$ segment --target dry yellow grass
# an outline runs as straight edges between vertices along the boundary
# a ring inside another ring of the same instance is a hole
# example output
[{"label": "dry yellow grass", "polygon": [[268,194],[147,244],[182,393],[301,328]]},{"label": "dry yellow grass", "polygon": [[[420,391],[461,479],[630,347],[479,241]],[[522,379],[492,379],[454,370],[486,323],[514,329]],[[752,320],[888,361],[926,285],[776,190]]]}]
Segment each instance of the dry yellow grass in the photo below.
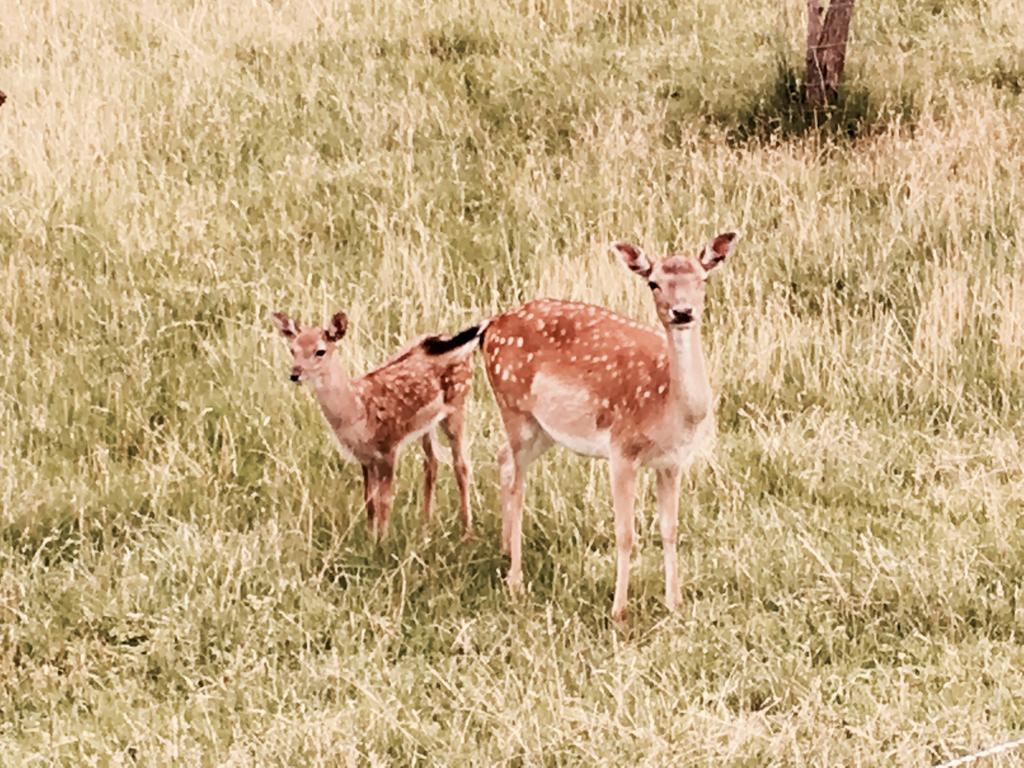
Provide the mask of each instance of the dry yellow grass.
[{"label": "dry yellow grass", "polygon": [[[1024,730],[1022,397],[1024,393],[1024,292],[1022,288],[1024,16],[1014,0],[858,4],[843,106],[818,129],[788,99],[801,56],[803,4],[697,2],[356,2],[236,0],[3,2],[0,10],[0,255],[0,764],[475,765],[928,765]],[[744,232],[735,258],[710,291],[705,331],[718,399],[719,435],[711,462],[694,473],[682,510],[680,544],[685,610],[669,617],[661,606],[661,555],[646,485],[629,625],[608,624],[613,567],[612,522],[604,466],[553,451],[530,476],[525,535],[527,598],[511,603],[502,587],[494,456],[502,434],[481,376],[472,408],[479,542],[459,547],[454,485],[444,472],[436,525],[419,529],[417,462],[403,463],[390,543],[376,551],[365,536],[357,468],[339,463],[310,398],[288,386],[286,357],[266,318],[272,308],[315,322],[343,307],[353,321],[343,352],[360,371],[418,332],[454,329],[537,294],[591,300],[653,323],[647,292],[613,265],[605,244],[624,237],[653,250],[690,247],[733,226]]]}]

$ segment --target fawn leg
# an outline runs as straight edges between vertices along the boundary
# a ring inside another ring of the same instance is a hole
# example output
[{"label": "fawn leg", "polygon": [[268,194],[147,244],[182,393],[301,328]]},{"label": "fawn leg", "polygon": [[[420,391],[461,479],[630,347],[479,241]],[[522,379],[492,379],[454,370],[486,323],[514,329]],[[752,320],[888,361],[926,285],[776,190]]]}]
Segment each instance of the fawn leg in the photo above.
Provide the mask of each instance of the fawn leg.
[{"label": "fawn leg", "polygon": [[423,500],[423,525],[429,524],[432,516],[432,507],[437,471],[437,459],[434,453],[432,434],[428,432],[422,438],[422,443],[424,454],[424,477]]},{"label": "fawn leg", "polygon": [[463,439],[465,422],[464,412],[460,407],[440,423],[452,449],[453,466],[459,493],[460,515],[463,531],[462,540],[472,539],[472,517],[470,501],[470,490],[472,474],[471,467],[466,457],[465,446]]},{"label": "fawn leg", "polygon": [[375,492],[374,488],[376,481],[370,465],[362,464],[364,505],[366,509],[368,524],[372,534],[374,531],[375,522],[374,505],[374,498]]}]

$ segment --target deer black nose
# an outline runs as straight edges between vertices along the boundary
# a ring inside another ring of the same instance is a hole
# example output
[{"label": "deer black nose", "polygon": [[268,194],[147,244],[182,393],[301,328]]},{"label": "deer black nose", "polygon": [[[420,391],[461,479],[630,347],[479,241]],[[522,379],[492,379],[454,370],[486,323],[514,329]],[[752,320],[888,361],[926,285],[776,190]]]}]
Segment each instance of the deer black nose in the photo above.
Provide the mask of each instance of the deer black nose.
[{"label": "deer black nose", "polygon": [[693,321],[694,317],[692,308],[687,307],[682,309],[672,309],[671,314],[671,320],[673,324],[685,325]]}]

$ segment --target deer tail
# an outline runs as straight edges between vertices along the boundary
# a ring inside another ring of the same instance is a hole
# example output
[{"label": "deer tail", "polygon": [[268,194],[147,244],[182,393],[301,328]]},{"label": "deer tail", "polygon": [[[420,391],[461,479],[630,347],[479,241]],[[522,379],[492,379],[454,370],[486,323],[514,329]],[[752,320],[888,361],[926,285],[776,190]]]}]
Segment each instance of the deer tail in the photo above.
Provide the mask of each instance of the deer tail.
[{"label": "deer tail", "polygon": [[442,335],[429,336],[420,343],[427,355],[434,356],[442,355],[470,344],[477,344],[482,337],[490,320],[486,320],[478,324],[470,327],[450,336]]}]

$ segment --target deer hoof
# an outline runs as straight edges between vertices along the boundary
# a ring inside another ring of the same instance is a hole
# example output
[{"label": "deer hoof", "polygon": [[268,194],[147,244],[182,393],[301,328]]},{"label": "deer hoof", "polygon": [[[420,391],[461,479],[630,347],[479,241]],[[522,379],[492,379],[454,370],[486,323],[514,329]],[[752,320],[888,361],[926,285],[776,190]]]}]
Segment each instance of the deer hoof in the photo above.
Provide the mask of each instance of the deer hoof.
[{"label": "deer hoof", "polygon": [[514,576],[510,573],[506,581],[510,594],[514,597],[518,597],[523,595],[524,591],[523,583],[521,574]]},{"label": "deer hoof", "polygon": [[667,608],[670,612],[677,612],[682,604],[682,597],[681,590],[677,592],[666,596],[666,600],[665,600]]}]

